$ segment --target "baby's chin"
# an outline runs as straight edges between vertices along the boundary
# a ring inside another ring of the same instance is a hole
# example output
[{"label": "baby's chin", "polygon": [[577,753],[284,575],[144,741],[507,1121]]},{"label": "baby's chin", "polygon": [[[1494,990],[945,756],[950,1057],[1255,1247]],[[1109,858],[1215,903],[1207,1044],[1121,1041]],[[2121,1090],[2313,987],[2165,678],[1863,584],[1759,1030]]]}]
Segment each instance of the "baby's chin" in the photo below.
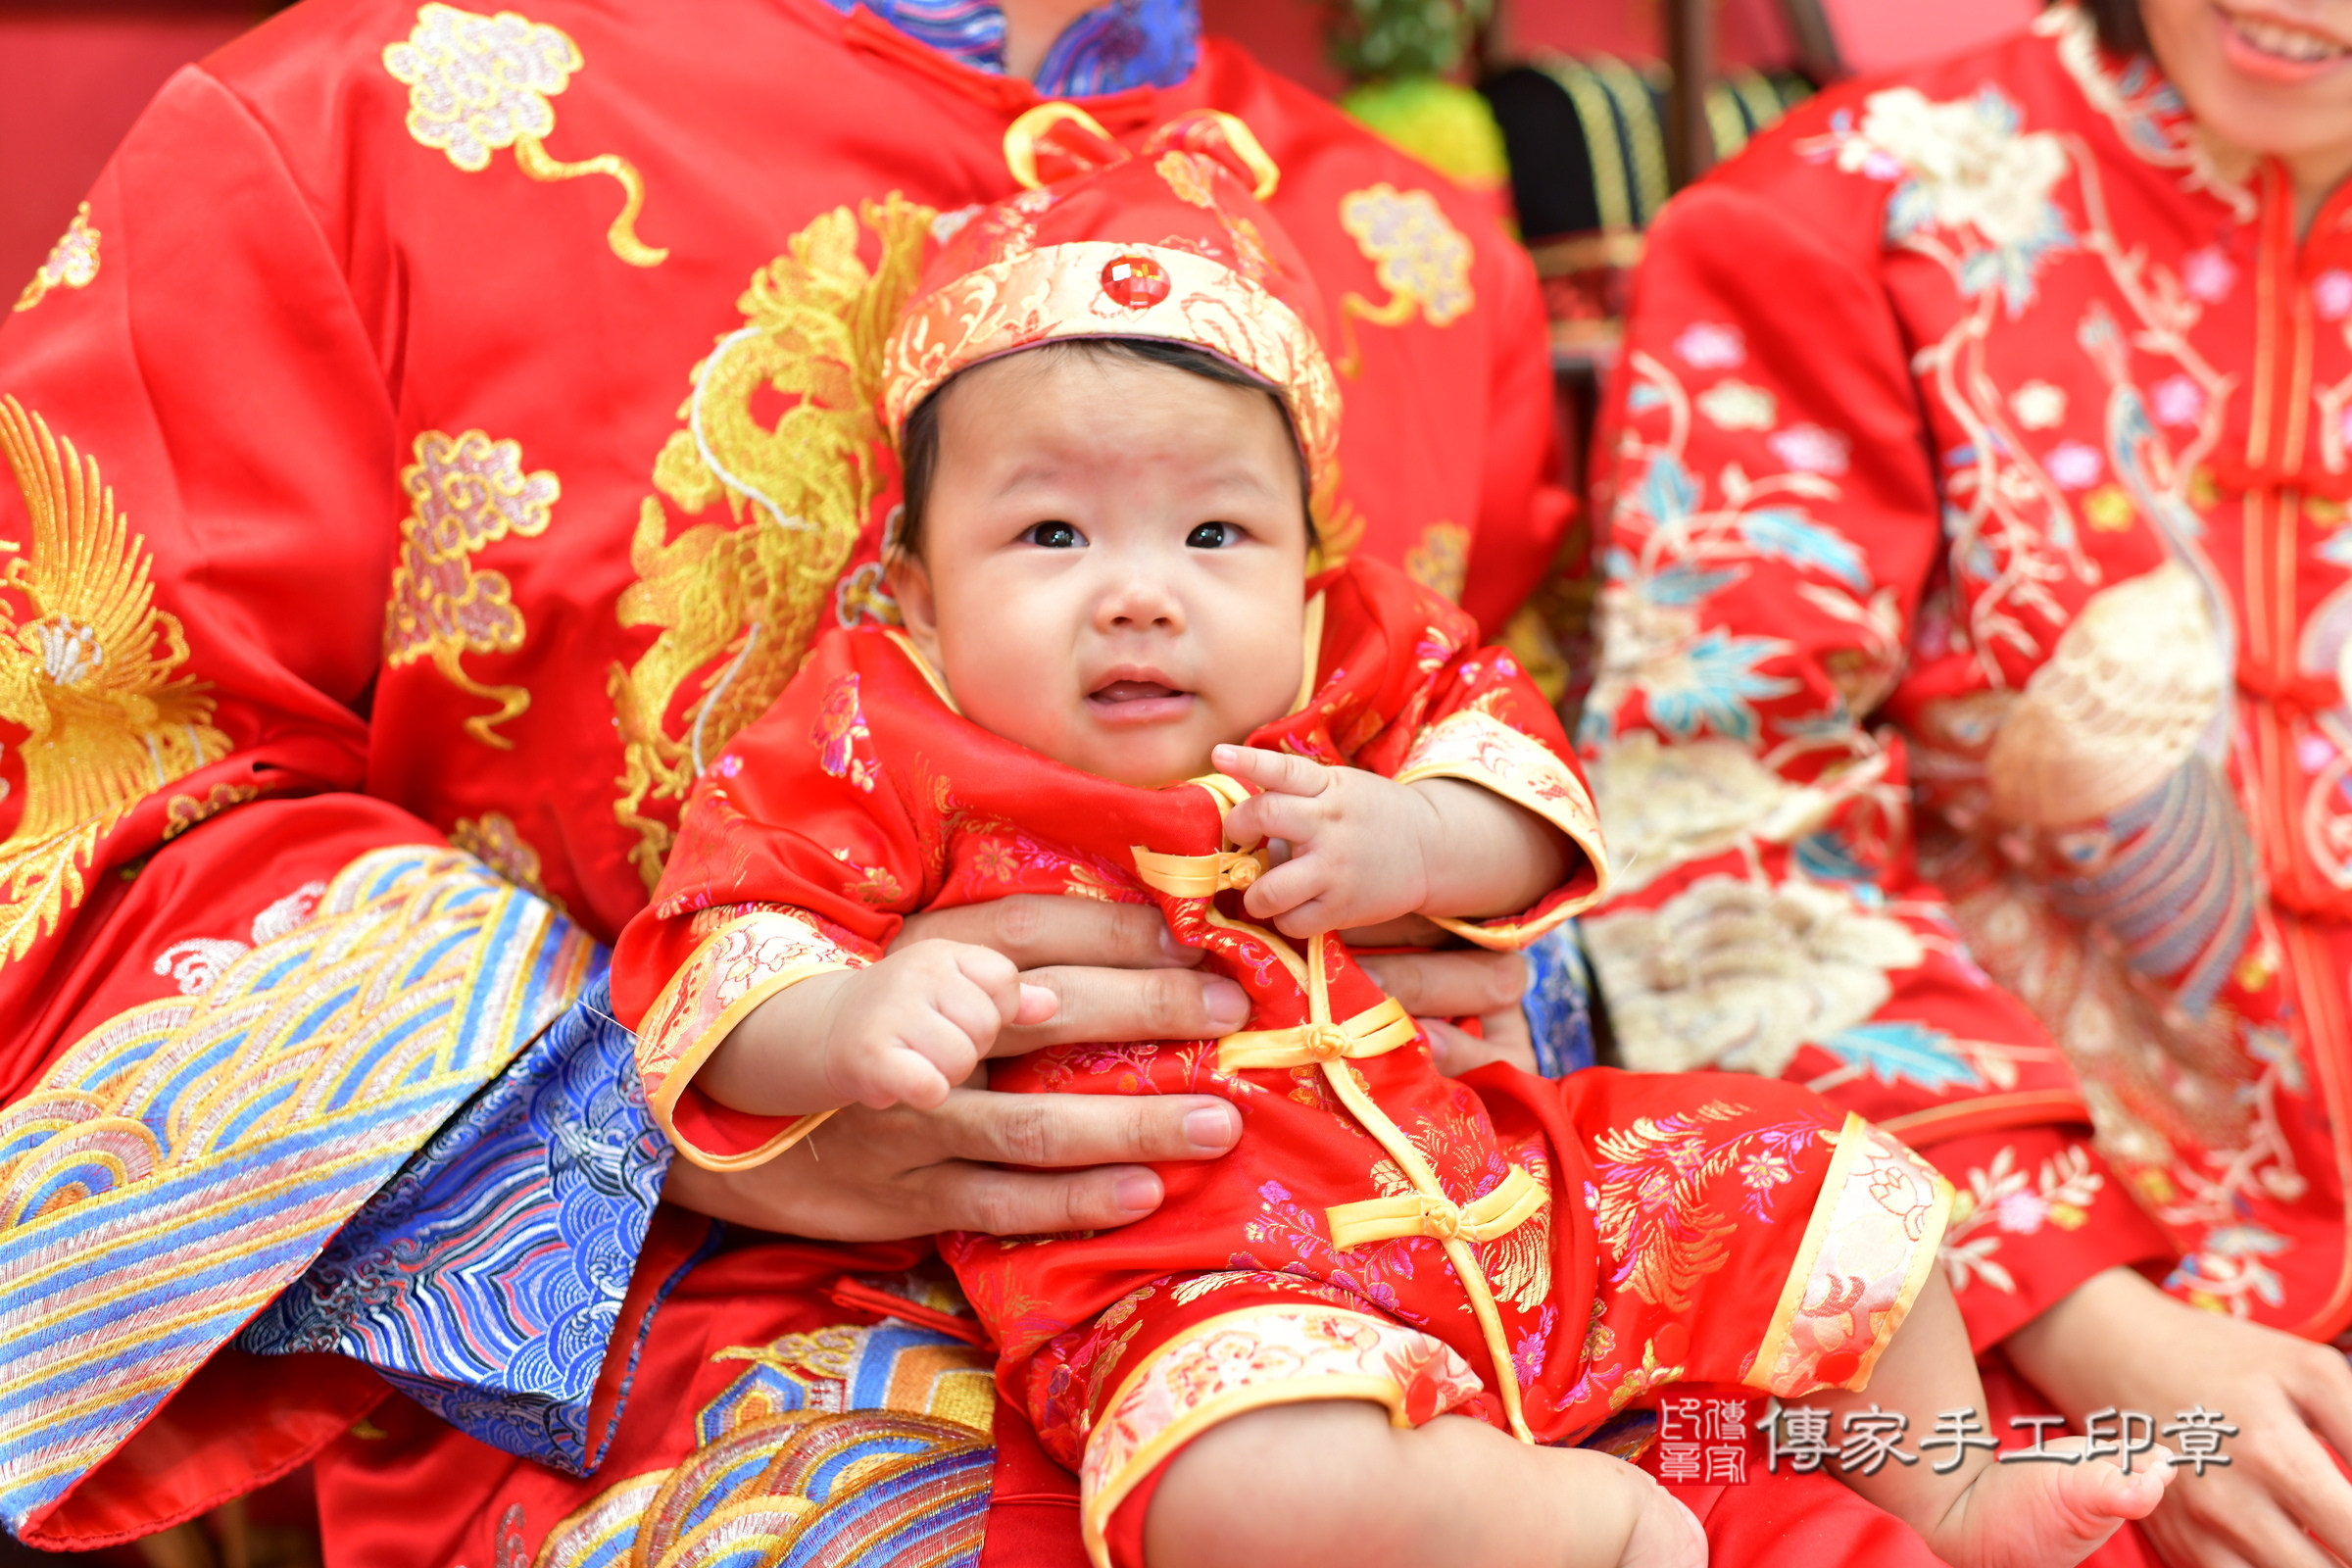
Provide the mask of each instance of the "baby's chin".
[{"label": "baby's chin", "polygon": [[1159,788],[1214,772],[1209,757],[1213,746],[1236,737],[1206,733],[1206,726],[1196,723],[1152,726],[1080,724],[1064,754],[1054,759],[1093,775],[1142,788]]},{"label": "baby's chin", "polygon": [[1161,788],[1214,772],[1209,756],[1211,743],[1193,746],[1152,746],[1132,737],[1121,737],[1115,743],[1097,749],[1090,748],[1086,758],[1060,759],[1080,770],[1115,782],[1143,788]]}]

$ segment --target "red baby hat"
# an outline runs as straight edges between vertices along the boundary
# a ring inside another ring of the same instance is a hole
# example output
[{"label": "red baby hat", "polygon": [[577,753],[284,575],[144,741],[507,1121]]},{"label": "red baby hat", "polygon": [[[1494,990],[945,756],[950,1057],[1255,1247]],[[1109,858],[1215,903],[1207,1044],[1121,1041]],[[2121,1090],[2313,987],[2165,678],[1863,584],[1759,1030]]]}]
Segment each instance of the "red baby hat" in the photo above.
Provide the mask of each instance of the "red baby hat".
[{"label": "red baby hat", "polygon": [[1131,154],[1076,105],[1054,101],[1027,111],[1004,134],[1006,163],[1024,191],[992,207],[943,216],[934,228],[943,241],[884,353],[883,416],[895,437],[921,402],[956,373],[982,362],[1051,341],[1104,337],[1163,339],[1203,349],[1267,381],[1290,413],[1318,499],[1334,475],[1340,400],[1337,382],[1313,327],[1322,308],[1301,257],[1262,205],[1280,173],[1244,122],[1223,111],[1197,111],[1164,124]]}]

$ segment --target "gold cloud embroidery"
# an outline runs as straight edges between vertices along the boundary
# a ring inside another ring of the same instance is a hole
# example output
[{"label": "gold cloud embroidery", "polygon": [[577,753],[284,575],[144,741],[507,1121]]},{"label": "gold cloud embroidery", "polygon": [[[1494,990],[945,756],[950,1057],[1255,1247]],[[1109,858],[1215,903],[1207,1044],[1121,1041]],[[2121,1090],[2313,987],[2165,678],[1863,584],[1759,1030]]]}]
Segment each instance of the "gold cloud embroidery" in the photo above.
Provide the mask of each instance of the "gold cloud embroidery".
[{"label": "gold cloud embroidery", "polygon": [[15,312],[30,311],[54,288],[81,289],[89,285],[99,273],[101,232],[89,224],[89,203],[83,202],[68,228],[14,304]]},{"label": "gold cloud embroidery", "polygon": [[564,31],[507,11],[490,18],[435,3],[422,6],[409,38],[386,46],[381,56],[388,74],[411,89],[406,127],[418,144],[442,152],[458,169],[476,173],[487,168],[495,151],[513,147],[518,169],[531,179],[549,183],[597,173],[611,176],[624,188],[624,205],[608,229],[610,248],[626,264],[650,268],[666,260],[668,249],[648,246],[637,237],[635,224],[646,195],[643,178],[631,162],[612,153],[567,163],[552,157],[543,144],[556,123],[550,97],[561,94],[585,62],[576,44]]},{"label": "gold cloud embroidery", "polygon": [[[680,420],[653,466],[655,495],[644,498],[630,558],[639,579],[619,599],[620,624],[660,628],[654,642],[632,666],[614,665],[609,681],[625,754],[615,817],[641,836],[632,857],[651,887],[669,845],[672,829],[649,805],[682,800],[690,783],[741,726],[765,709],[799,666],[844,565],[895,471],[877,409],[883,346],[914,285],[934,212],[894,192],[881,201],[822,214],[788,241],[787,252],[755,273],[738,306],[745,318],[696,369]],[[752,401],[765,389],[789,405],[771,425],[754,416]],[[698,519],[671,537],[671,507],[680,519]]]},{"label": "gold cloud embroidery", "polygon": [[471,566],[470,553],[511,535],[535,538],[545,530],[562,486],[553,471],[523,472],[516,441],[495,441],[476,428],[456,437],[430,430],[418,433],[413,446],[417,462],[402,470],[401,482],[412,503],[394,574],[386,626],[386,660],[394,668],[427,658],[459,689],[502,705],[498,714],[467,717],[465,729],[487,746],[511,750],[514,743],[493,728],[528,710],[530,695],[520,686],[488,686],[471,679],[459,662],[465,653],[511,653],[522,647],[525,625],[505,574]]},{"label": "gold cloud embroidery", "polygon": [[0,957],[19,958],[86,894],[84,877],[99,842],[140,798],[226,755],[230,741],[211,723],[215,704],[194,679],[172,677],[189,654],[179,619],[155,608],[144,540],[130,531],[93,459],[84,458],[12,398],[0,398],[0,445],[25,501],[31,535],[0,576],[0,718],[25,730],[18,749],[24,771],[22,815],[0,849]]},{"label": "gold cloud embroidery", "polygon": [[1470,241],[1452,225],[1427,190],[1400,191],[1383,182],[1343,196],[1340,205],[1341,223],[1375,270],[1376,278],[1391,296],[1378,305],[1352,290],[1342,297],[1339,309],[1348,350],[1339,370],[1350,378],[1360,372],[1360,355],[1353,324],[1358,318],[1376,326],[1401,327],[1419,312],[1433,327],[1445,327],[1471,310],[1476,300],[1469,276],[1473,253]]}]

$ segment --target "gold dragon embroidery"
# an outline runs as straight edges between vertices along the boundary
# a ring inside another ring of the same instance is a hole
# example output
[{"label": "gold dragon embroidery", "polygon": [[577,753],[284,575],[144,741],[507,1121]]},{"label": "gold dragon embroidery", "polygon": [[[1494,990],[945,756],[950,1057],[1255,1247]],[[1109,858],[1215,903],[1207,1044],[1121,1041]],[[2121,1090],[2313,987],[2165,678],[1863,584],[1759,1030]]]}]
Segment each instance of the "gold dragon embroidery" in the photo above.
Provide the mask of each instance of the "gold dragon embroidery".
[{"label": "gold dragon embroidery", "polygon": [[562,486],[553,471],[523,472],[518,442],[494,440],[477,428],[456,437],[427,429],[415,438],[416,463],[401,470],[401,483],[413,506],[404,522],[386,620],[386,661],[396,668],[428,658],[448,680],[469,694],[501,704],[499,713],[466,718],[466,730],[487,746],[510,751],[514,743],[493,727],[526,711],[531,698],[523,687],[483,685],[465,672],[461,656],[470,653],[511,653],[522,647],[525,625],[505,574],[471,566],[471,552],[509,536],[536,537],[545,531]]},{"label": "gold dragon embroidery", "polygon": [[1429,524],[1404,560],[1405,572],[1417,582],[1452,602],[1458,603],[1466,584],[1470,531],[1463,526],[1446,519]]},{"label": "gold dragon embroidery", "polygon": [[[876,412],[883,346],[914,285],[934,211],[894,192],[882,200],[824,213],[789,240],[786,252],[756,272],[737,306],[745,318],[696,369],[680,420],[656,462],[630,553],[638,578],[618,602],[622,626],[659,628],[654,642],[630,667],[613,666],[609,682],[625,754],[615,817],[640,835],[631,857],[651,887],[673,831],[650,807],[682,799],[691,781],[743,724],[766,709],[799,665],[838,577],[896,467]],[[787,405],[770,424],[754,412],[755,397]],[[692,524],[671,537],[671,510]],[[877,258],[870,268],[863,255],[870,234]]]},{"label": "gold dragon embroidery", "polygon": [[0,574],[0,718],[22,728],[23,807],[16,828],[0,845],[0,957],[19,959],[85,896],[85,876],[99,842],[139,799],[227,754],[230,741],[211,723],[215,704],[197,680],[172,677],[189,655],[179,619],[154,607],[144,539],[130,532],[94,460],[83,456],[11,397],[0,398],[0,443],[26,505],[30,547],[16,550]]}]

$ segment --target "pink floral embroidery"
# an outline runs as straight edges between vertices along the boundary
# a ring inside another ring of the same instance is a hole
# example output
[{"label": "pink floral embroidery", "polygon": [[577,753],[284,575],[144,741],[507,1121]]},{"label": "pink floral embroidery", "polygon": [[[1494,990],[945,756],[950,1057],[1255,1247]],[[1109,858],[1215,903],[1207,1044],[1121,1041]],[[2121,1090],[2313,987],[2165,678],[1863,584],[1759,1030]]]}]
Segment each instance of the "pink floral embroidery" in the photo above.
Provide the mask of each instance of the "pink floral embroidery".
[{"label": "pink floral embroidery", "polygon": [[871,738],[860,705],[858,674],[853,672],[837,677],[826,690],[820,711],[810,733],[811,742],[819,749],[821,768],[830,776],[845,777],[859,789],[871,792],[878,773],[873,763],[856,756],[857,741]]}]

